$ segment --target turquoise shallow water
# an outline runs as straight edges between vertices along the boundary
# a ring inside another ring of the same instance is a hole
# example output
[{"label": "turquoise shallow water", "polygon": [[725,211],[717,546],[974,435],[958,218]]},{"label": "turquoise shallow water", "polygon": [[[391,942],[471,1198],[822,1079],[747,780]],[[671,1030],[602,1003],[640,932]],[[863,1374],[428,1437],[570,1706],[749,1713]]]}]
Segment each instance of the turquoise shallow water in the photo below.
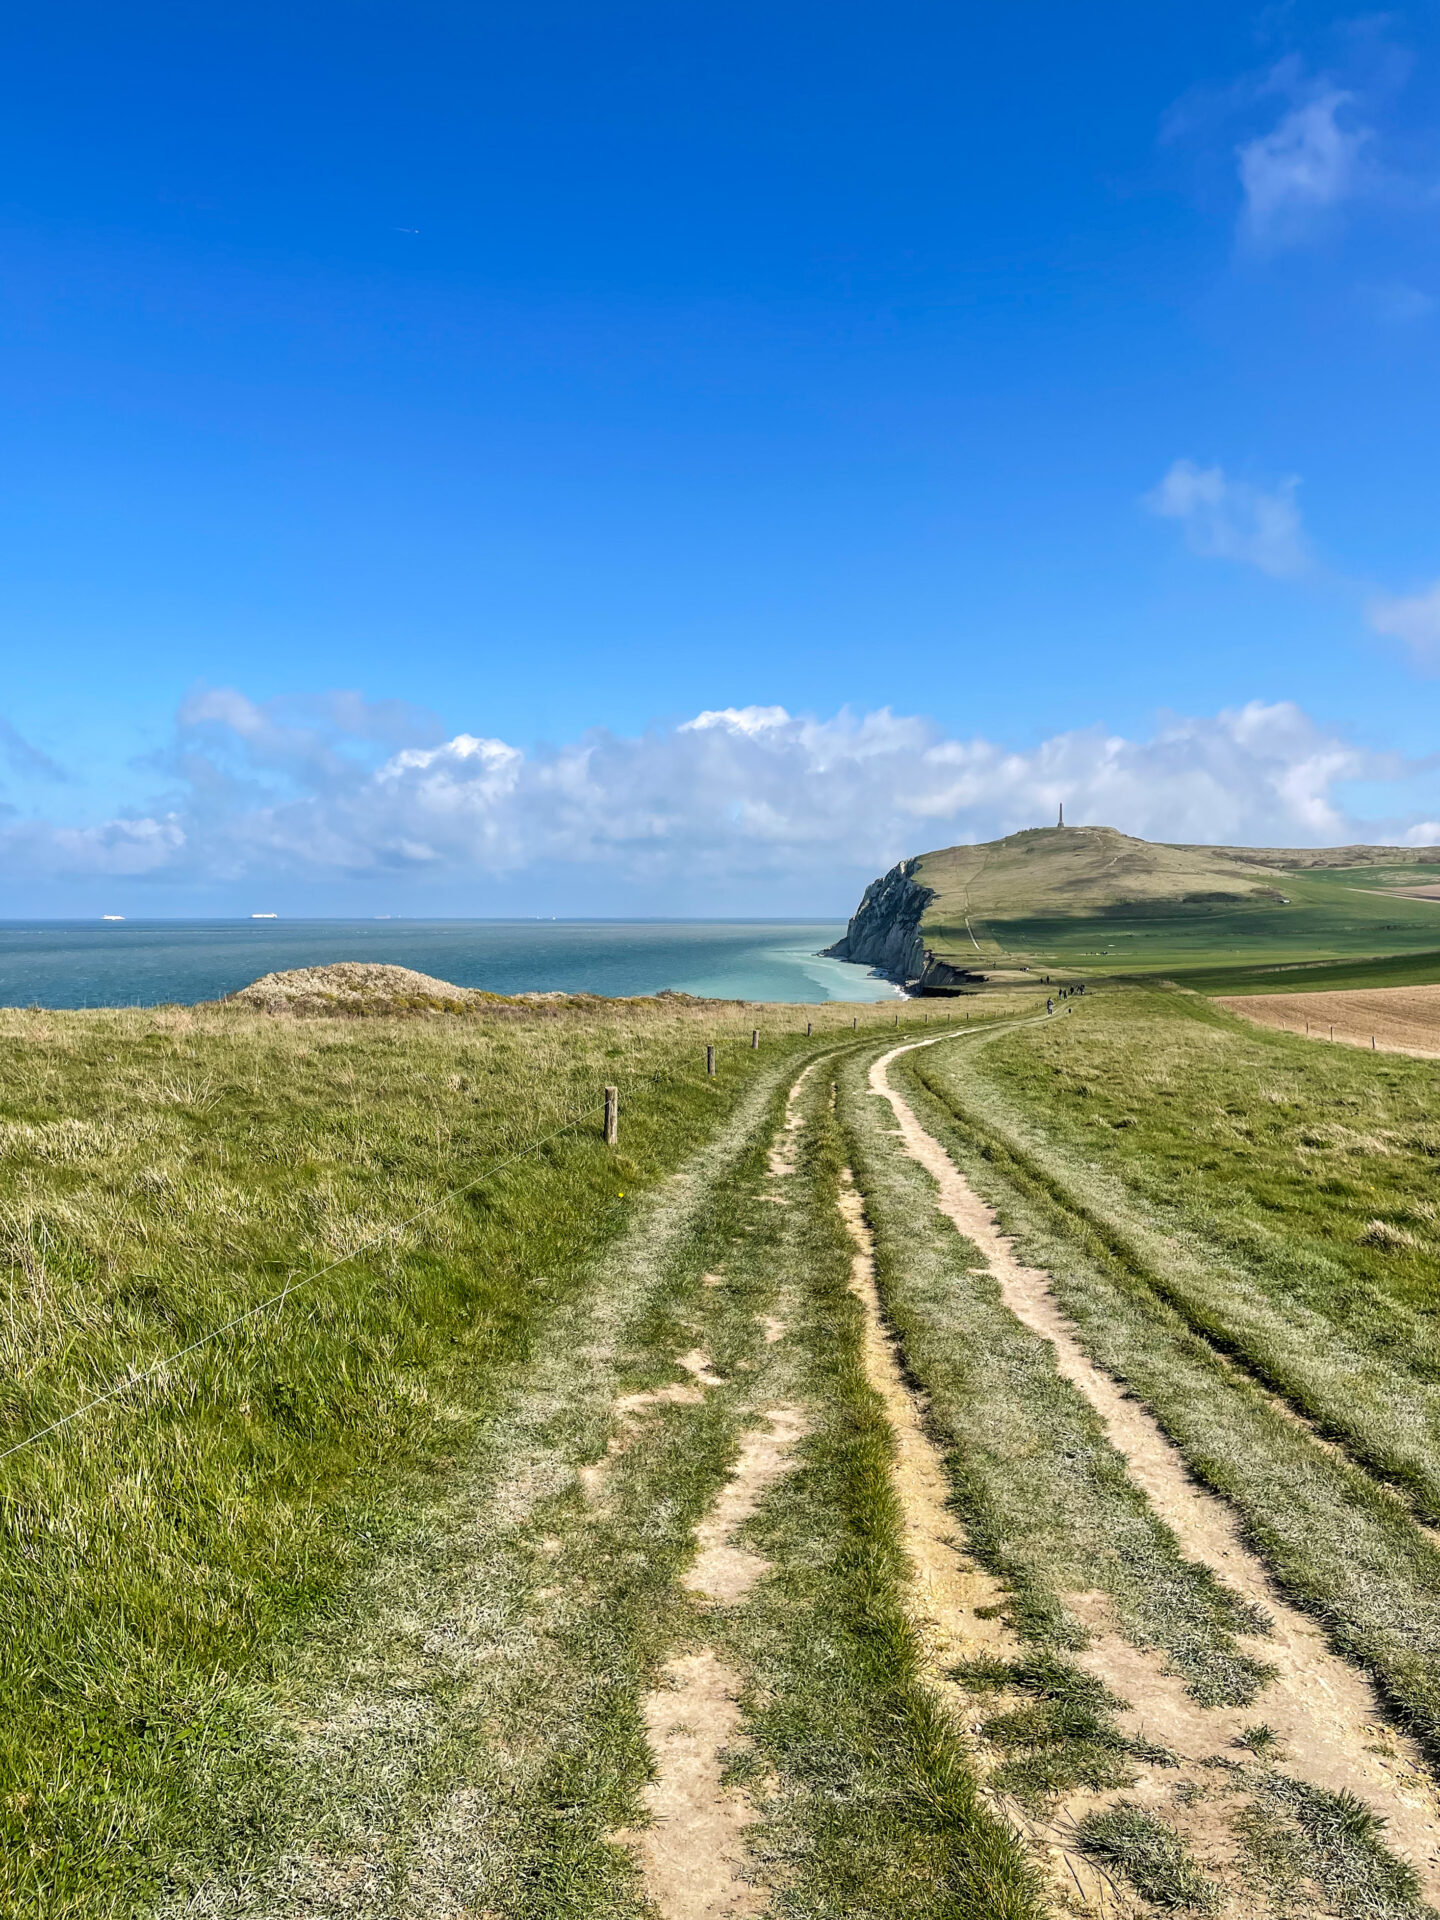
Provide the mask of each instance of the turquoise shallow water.
[{"label": "turquoise shallow water", "polygon": [[473,921],[145,921],[0,922],[0,1004],[69,1007],[196,1002],[232,992],[267,972],[349,959],[407,965],[458,985],[502,992],[561,990],[616,996],[651,993],[668,988],[706,997],[788,1002],[870,1001],[895,997],[897,988],[861,967],[818,957],[845,930],[840,923]]}]

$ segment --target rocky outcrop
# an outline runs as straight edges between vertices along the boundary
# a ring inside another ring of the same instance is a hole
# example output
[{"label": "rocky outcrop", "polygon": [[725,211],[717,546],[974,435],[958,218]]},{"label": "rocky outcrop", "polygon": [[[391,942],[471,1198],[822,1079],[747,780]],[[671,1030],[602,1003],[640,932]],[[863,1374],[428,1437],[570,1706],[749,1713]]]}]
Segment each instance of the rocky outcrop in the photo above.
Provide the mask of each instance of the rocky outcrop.
[{"label": "rocky outcrop", "polygon": [[918,862],[913,859],[903,861],[868,886],[843,938],[825,951],[828,956],[873,967],[902,984],[918,979],[925,971],[926,959],[920,935],[920,920],[935,894],[911,878]]},{"label": "rocky outcrop", "polygon": [[986,978],[985,974],[973,969],[958,967],[951,963],[937,958],[926,949],[924,972],[912,990],[920,995],[940,995],[953,994],[971,990]]}]

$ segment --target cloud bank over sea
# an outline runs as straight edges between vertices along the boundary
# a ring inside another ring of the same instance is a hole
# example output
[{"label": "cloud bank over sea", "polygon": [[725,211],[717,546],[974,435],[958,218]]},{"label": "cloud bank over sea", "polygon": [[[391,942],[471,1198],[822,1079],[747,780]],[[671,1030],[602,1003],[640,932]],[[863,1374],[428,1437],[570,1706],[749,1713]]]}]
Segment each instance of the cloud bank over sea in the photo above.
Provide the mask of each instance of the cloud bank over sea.
[{"label": "cloud bank over sea", "polygon": [[282,888],[291,903],[311,889],[342,889],[346,903],[440,911],[666,912],[847,911],[857,882],[908,853],[1052,823],[1063,800],[1069,821],[1106,823],[1154,840],[1331,845],[1361,838],[1430,841],[1440,828],[1407,800],[1418,765],[1364,748],[1317,724],[1292,702],[1253,703],[1211,716],[1164,718],[1141,740],[1094,728],[1060,733],[1027,747],[948,735],[928,720],[886,709],[816,718],[769,705],[716,709],[627,738],[605,730],[530,750],[474,732],[447,733],[434,718],[396,702],[368,703],[352,693],[263,706],[232,689],[202,689],[181,707],[172,744],[153,765],[157,791],[151,807],[86,823],[12,811],[0,821],[0,859],[13,884],[60,878],[88,896],[96,882],[143,888],[148,912],[181,911],[189,894],[232,890],[241,911],[256,887]]}]

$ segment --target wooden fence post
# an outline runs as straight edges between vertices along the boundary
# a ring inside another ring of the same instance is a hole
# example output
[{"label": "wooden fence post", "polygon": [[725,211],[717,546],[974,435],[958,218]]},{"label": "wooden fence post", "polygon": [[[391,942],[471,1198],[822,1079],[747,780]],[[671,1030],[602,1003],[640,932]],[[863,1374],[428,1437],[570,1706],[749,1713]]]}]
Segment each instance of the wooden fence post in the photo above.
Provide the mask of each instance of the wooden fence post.
[{"label": "wooden fence post", "polygon": [[708,1077],[715,1077],[716,1068],[715,1047],[707,1044],[706,1051],[706,1069]]},{"label": "wooden fence post", "polygon": [[852,1016],[852,1030],[858,1030],[858,1016]]},{"label": "wooden fence post", "polygon": [[608,1084],[604,1089],[604,1138],[607,1145],[613,1147],[618,1144],[618,1087]]},{"label": "wooden fence post", "polygon": [[812,1037],[813,1023],[807,1020],[806,1037]]},{"label": "wooden fence post", "polygon": [[757,1028],[752,1030],[752,1050],[758,1050],[760,1042],[760,1030]]}]

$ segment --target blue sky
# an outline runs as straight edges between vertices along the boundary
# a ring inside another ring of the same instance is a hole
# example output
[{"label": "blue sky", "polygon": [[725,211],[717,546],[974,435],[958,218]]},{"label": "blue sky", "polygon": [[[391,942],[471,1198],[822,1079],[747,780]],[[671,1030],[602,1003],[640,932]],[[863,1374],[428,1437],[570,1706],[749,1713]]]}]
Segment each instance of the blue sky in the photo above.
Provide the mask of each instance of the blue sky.
[{"label": "blue sky", "polygon": [[0,69],[0,635],[0,911],[833,912],[900,853],[1034,824],[1054,806],[1160,837],[1281,841],[1440,837],[1434,725],[1439,658],[1440,26],[1433,10],[1113,6],[433,6],[53,7],[10,17]]}]

